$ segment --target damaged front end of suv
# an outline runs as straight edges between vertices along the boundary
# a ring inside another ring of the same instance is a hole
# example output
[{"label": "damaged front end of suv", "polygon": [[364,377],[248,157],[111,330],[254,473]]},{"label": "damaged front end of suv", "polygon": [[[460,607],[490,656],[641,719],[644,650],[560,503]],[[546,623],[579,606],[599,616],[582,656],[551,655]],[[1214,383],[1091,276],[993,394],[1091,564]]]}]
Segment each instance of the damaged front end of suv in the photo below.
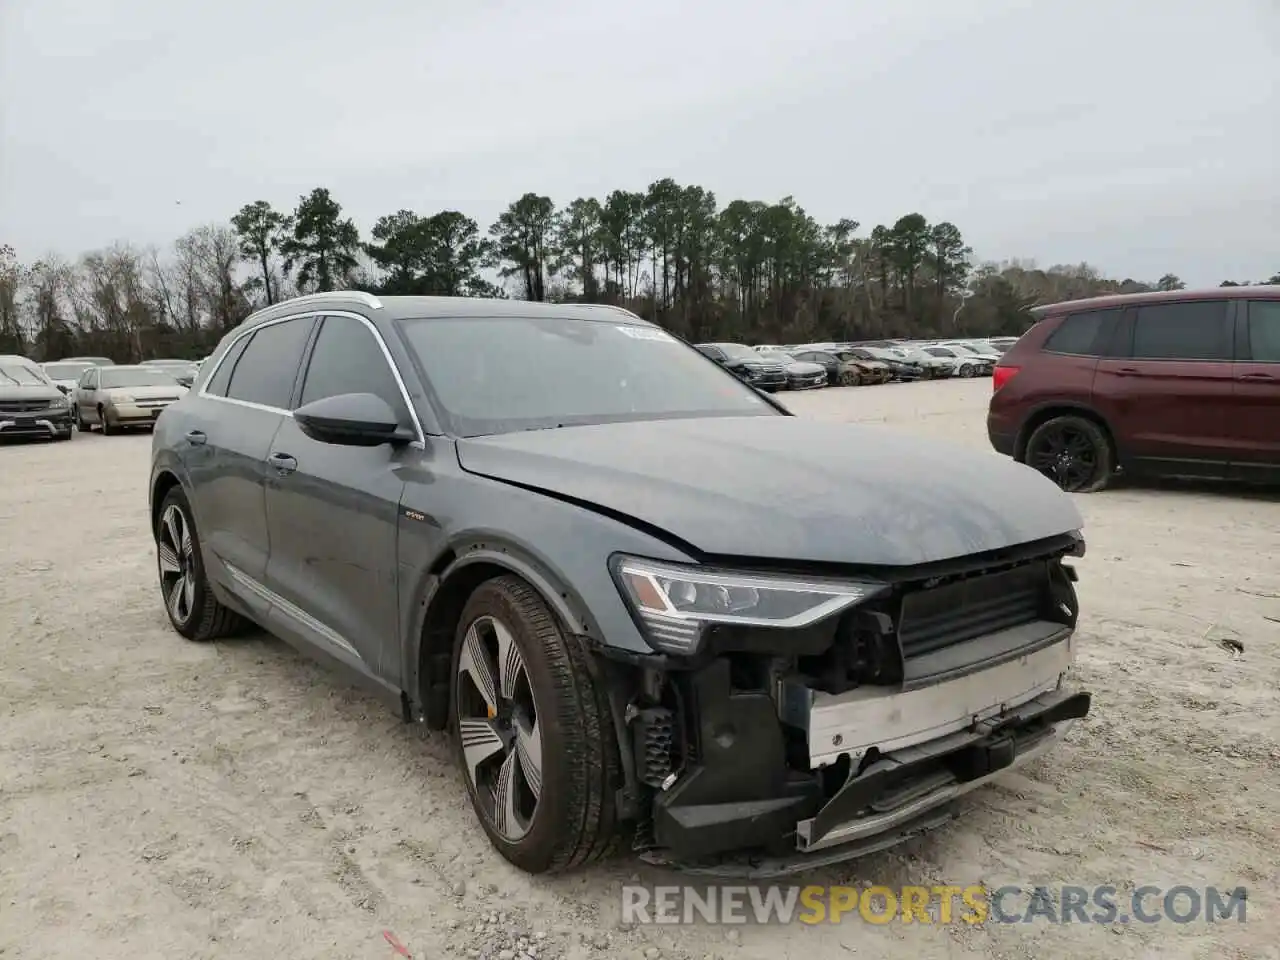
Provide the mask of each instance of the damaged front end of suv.
[{"label": "damaged front end of suv", "polygon": [[634,845],[648,860],[716,871],[745,866],[754,876],[782,874],[873,852],[938,826],[953,817],[953,800],[1002,771],[1039,757],[1090,709],[1090,695],[1068,685],[1078,608],[1070,559],[1085,553],[1080,533],[1067,534],[940,563],[822,573],[742,571],[614,556],[611,570],[641,632],[660,656],[623,664],[602,650],[615,702],[622,704],[627,809],[638,825]]}]

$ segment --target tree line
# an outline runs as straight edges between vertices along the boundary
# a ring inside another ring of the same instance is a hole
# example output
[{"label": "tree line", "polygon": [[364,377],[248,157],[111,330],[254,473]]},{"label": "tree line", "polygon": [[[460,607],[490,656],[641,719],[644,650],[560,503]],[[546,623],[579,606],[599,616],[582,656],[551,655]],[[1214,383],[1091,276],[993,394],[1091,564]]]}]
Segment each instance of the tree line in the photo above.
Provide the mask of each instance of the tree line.
[{"label": "tree line", "polygon": [[583,197],[558,207],[550,197],[530,192],[512,202],[487,229],[456,209],[424,214],[405,209],[378,218],[366,238],[326,187],[313,189],[289,212],[261,200],[245,205],[225,223],[196,227],[163,251],[121,243],[68,260],[54,256],[23,262],[11,246],[0,244],[0,351],[47,359],[76,355],[108,355],[124,363],[151,356],[202,356],[256,308],[303,293],[357,288],[374,293],[516,298],[553,302],[601,302],[622,305],[688,339],[777,343],[893,337],[1017,335],[1031,322],[1027,309],[1037,303],[1184,286],[1172,273],[1153,282],[1110,278],[1088,263],[1040,268],[1030,261],[976,262],[957,225],[912,213],[866,230],[853,218],[822,224],[788,196],[775,203],[735,199],[722,206],[711,191],[667,178],[638,191],[615,190],[602,199]]}]

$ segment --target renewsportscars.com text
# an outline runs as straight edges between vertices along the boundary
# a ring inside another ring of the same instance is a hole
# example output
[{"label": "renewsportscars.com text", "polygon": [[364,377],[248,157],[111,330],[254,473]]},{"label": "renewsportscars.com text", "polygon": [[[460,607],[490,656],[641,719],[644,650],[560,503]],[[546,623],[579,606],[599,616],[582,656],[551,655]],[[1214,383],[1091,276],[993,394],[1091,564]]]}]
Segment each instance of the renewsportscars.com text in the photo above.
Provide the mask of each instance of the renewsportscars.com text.
[{"label": "renewsportscars.com text", "polygon": [[1141,885],[1124,892],[1115,886],[999,887],[945,885],[889,887],[712,885],[706,886],[654,886],[629,885],[622,888],[622,922],[630,924],[816,924],[855,921],[884,925],[892,922],[929,924],[1038,923],[1124,924],[1246,922],[1247,891],[1242,887],[1231,888]]}]

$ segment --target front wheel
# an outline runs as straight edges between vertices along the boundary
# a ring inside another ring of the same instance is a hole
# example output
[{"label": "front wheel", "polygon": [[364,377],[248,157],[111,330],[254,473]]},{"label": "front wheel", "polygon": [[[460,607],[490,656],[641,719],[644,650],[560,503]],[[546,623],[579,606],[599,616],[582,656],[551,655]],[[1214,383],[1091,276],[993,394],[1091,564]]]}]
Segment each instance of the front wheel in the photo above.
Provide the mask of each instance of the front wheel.
[{"label": "front wheel", "polygon": [[514,866],[533,874],[563,871],[608,855],[619,835],[614,794],[620,784],[618,752],[607,699],[591,672],[586,651],[571,637],[566,637],[541,597],[526,582],[514,577],[501,577],[482,584],[467,601],[455,638],[450,728],[474,810],[495,849]]},{"label": "front wheel", "polygon": [[1023,462],[1042,473],[1066,492],[1087,493],[1099,491],[1109,483],[1114,471],[1114,457],[1110,442],[1101,427],[1093,421],[1082,417],[1069,415],[1053,418],[1038,426],[1027,440]]},{"label": "front wheel", "polygon": [[862,382],[861,376],[856,371],[850,370],[846,370],[840,373],[839,382],[841,386],[859,386]]}]

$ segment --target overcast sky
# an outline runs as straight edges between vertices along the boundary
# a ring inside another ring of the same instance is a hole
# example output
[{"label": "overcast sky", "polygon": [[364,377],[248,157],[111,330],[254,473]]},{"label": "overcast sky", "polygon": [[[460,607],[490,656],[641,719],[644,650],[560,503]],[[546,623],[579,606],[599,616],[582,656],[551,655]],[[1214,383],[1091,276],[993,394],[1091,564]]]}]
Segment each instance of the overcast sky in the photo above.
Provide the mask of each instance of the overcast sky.
[{"label": "overcast sky", "polygon": [[199,222],[225,221],[244,203],[262,198],[287,209],[315,185],[326,185],[365,231],[383,212],[461,209],[486,227],[507,203],[531,189],[561,202],[670,177],[712,189],[721,203],[739,197],[772,201],[789,194],[824,223],[848,216],[869,227],[912,211],[957,223],[980,259],[1033,258],[1042,265],[1088,260],[1112,275],[1151,280],[1170,270],[1194,285],[1268,277],[1280,262],[1280,0],[899,0],[894,4],[847,0],[459,0],[218,0],[0,0],[0,235],[26,260],[52,250],[70,255],[117,240],[164,244]]}]

